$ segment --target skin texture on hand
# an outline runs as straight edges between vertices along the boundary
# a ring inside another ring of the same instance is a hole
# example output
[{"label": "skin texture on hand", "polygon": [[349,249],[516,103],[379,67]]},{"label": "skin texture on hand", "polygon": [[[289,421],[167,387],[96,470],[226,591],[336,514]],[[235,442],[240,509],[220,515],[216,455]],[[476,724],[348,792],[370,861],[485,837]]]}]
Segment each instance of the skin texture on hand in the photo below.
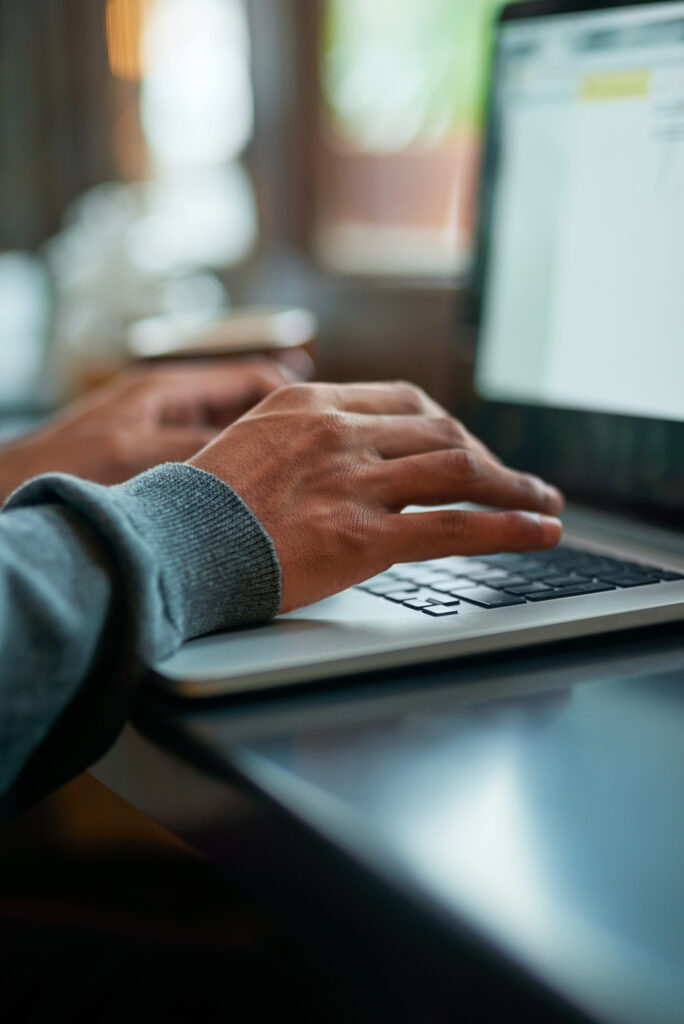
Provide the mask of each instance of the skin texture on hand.
[{"label": "skin texture on hand", "polygon": [[[272,538],[281,565],[283,593],[281,611],[286,612],[318,601],[383,571],[394,564],[448,556],[545,549],[558,543],[563,529],[557,517],[564,507],[561,493],[534,477],[505,468],[485,446],[420,390],[406,383],[366,385],[294,385],[276,391],[189,462],[227,482],[246,502]],[[508,511],[440,510],[401,514],[409,505],[434,506],[462,501]]]},{"label": "skin texture on hand", "polygon": [[299,376],[296,371],[264,357],[236,360],[137,367],[123,373],[107,385],[79,400],[45,428],[0,449],[0,502],[25,481],[44,472],[63,472],[104,484],[119,483],[161,462],[187,460],[261,399]]}]

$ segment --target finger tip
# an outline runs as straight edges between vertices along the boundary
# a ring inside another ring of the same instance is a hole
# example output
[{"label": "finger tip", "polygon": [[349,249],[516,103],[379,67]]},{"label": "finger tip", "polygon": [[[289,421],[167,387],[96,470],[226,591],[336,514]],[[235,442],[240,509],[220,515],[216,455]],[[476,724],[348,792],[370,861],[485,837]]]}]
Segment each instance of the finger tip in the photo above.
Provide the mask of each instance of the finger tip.
[{"label": "finger tip", "polygon": [[556,518],[563,512],[565,505],[565,498],[561,491],[551,485],[545,485],[545,491],[546,499],[544,512],[551,518]]},{"label": "finger tip", "polygon": [[543,531],[545,541],[548,547],[556,546],[562,538],[563,532],[563,525],[561,520],[555,516],[542,515],[538,518]]}]

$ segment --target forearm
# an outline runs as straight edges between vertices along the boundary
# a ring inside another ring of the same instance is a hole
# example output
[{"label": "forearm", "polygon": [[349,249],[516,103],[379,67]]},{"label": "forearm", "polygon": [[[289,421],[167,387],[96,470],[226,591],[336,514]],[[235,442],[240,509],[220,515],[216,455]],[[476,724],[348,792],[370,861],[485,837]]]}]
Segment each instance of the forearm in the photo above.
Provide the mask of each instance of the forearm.
[{"label": "forearm", "polygon": [[[270,539],[233,491],[210,475],[183,465],[167,465],[117,487],[105,488],[58,476],[40,478],[17,493],[0,517],[0,662],[5,666],[0,683],[0,792],[8,788],[31,756],[59,722],[62,726],[84,691],[91,692],[90,706],[111,731],[122,725],[130,695],[147,667],[173,650],[184,639],[220,628],[266,619],[277,611],[279,600],[279,570]],[[76,724],[61,731],[64,751],[74,741]],[[87,762],[73,766],[72,772],[87,767]],[[90,759],[101,751],[87,752]]]},{"label": "forearm", "polygon": [[[4,794],[34,750],[38,748],[97,665],[109,641],[107,622],[113,613],[117,592],[115,568],[104,544],[79,516],[66,507],[46,506],[39,509],[26,509],[0,517],[0,659],[3,667],[0,686],[0,794]],[[118,669],[123,674],[123,658]]]}]

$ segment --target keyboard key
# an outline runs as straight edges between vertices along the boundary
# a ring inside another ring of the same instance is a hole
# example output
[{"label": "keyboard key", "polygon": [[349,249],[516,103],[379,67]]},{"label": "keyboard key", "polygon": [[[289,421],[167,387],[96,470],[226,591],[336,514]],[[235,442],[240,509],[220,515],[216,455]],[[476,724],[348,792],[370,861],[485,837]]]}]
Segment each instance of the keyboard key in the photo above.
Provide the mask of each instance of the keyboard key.
[{"label": "keyboard key", "polygon": [[549,571],[548,564],[530,556],[521,555],[519,561],[514,565],[515,571],[525,575],[530,575],[539,572]]},{"label": "keyboard key", "polygon": [[402,604],[409,600],[416,599],[422,596],[418,587],[406,587],[401,590],[396,589],[379,595],[385,597],[385,599],[397,604]]},{"label": "keyboard key", "polygon": [[498,590],[505,590],[511,592],[513,587],[523,587],[530,584],[531,581],[522,576],[507,575],[500,579],[486,581],[488,586]]},{"label": "keyboard key", "polygon": [[472,588],[478,584],[463,577],[452,577],[446,581],[430,585],[432,590],[442,593],[451,593],[459,588],[464,589]]},{"label": "keyboard key", "polygon": [[491,581],[505,578],[508,574],[505,569],[495,568],[491,568],[475,570],[465,570],[464,575],[469,579],[478,583]]},{"label": "keyboard key", "polygon": [[526,583],[519,586],[512,587],[509,592],[515,595],[524,597],[530,594],[548,591],[552,588],[545,583],[534,581],[527,581]]},{"label": "keyboard key", "polygon": [[630,588],[658,583],[661,581],[658,578],[650,575],[629,573],[621,573],[613,575],[601,575],[601,581],[620,588]]},{"label": "keyboard key", "polygon": [[421,596],[433,601],[434,603],[442,605],[451,605],[459,603],[459,598],[449,593],[443,593],[433,589],[429,588],[421,592]]},{"label": "keyboard key", "polygon": [[545,575],[539,580],[547,585],[555,589],[559,589],[584,583],[591,582],[592,577],[582,576],[578,574],[568,574],[564,575]]},{"label": "keyboard key", "polygon": [[606,583],[594,581],[582,584],[572,587],[560,588],[545,592],[533,593],[527,594],[527,599],[532,602],[538,602],[591,594],[616,590],[616,588]]},{"label": "keyboard key", "polygon": [[442,571],[430,571],[413,569],[405,572],[402,578],[421,585],[430,585],[434,582],[440,582],[450,578],[450,573]]},{"label": "keyboard key", "polygon": [[441,605],[450,605],[459,603],[459,599],[450,595],[443,594],[422,587],[412,591],[407,589],[405,590],[396,590],[383,595],[386,599],[398,604],[406,604],[411,601],[419,601]]},{"label": "keyboard key", "polygon": [[437,618],[440,618],[448,616],[453,616],[458,614],[458,609],[452,605],[448,606],[440,605],[432,605],[423,609],[424,614]]},{"label": "keyboard key", "polygon": [[526,603],[522,597],[513,595],[484,586],[480,586],[472,589],[467,589],[455,596],[459,597],[464,601],[474,604],[484,608],[498,608],[516,605],[521,605]]},{"label": "keyboard key", "polygon": [[381,581],[365,584],[361,584],[359,588],[369,593],[379,596],[384,596],[390,593],[400,590],[417,592],[419,588],[409,583],[404,583],[395,579],[391,580]]},{"label": "keyboard key", "polygon": [[448,611],[434,613],[434,609],[449,609],[455,614],[461,600],[485,609],[582,595],[682,580],[684,574],[569,547],[563,546],[545,552],[525,553],[509,553],[473,558],[455,557],[426,562],[398,565],[360,585],[359,589],[412,609],[440,617]]}]

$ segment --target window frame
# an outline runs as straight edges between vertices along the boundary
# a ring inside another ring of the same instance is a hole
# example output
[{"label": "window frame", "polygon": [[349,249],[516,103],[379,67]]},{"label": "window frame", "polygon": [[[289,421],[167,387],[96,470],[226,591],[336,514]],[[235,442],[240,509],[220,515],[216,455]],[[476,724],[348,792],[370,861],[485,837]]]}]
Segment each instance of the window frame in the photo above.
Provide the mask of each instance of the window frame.
[{"label": "window frame", "polygon": [[256,113],[254,137],[245,156],[255,184],[260,226],[259,241],[251,258],[228,274],[228,284],[235,301],[306,305],[317,314],[321,326],[320,367],[326,378],[339,380],[410,377],[450,407],[470,401],[471,331],[456,328],[461,321],[466,275],[441,274],[425,276],[343,273],[324,264],[316,253],[315,232],[319,208],[317,175],[320,167],[320,124],[322,101],[319,62],[321,0],[252,0],[247,4],[252,42],[252,71]]}]

